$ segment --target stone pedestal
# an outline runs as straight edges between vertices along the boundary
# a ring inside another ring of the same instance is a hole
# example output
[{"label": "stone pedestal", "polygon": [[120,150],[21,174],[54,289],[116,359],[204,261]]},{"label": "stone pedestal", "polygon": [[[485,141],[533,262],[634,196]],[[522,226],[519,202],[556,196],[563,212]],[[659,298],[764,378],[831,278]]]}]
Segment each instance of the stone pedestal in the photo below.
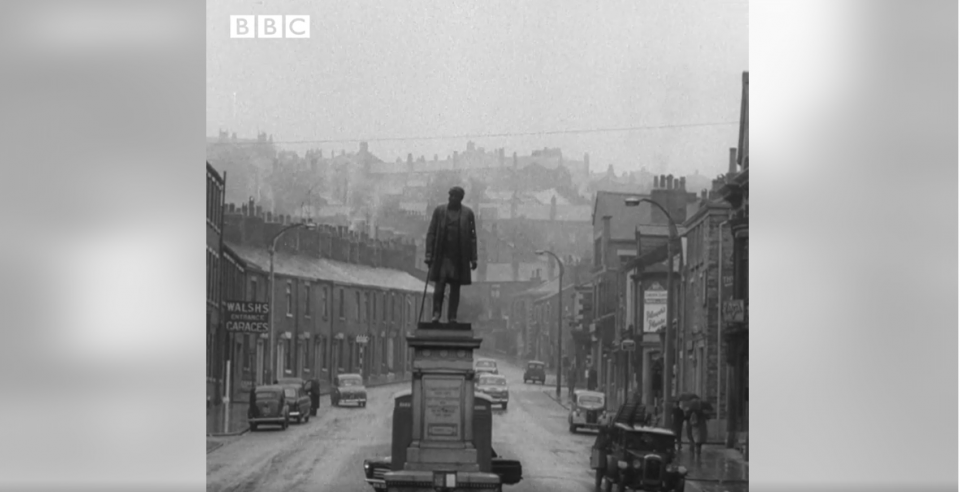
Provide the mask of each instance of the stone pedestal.
[{"label": "stone pedestal", "polygon": [[482,339],[476,337],[470,325],[463,323],[420,323],[413,335],[407,337],[408,345],[414,349],[412,364],[413,442],[407,450],[407,459],[403,470],[389,473],[384,477],[389,491],[432,490],[436,472],[456,474],[457,486],[450,490],[470,489],[495,490],[500,488],[500,479],[496,474],[480,472],[478,453],[473,444],[474,379],[473,352],[480,347]]}]

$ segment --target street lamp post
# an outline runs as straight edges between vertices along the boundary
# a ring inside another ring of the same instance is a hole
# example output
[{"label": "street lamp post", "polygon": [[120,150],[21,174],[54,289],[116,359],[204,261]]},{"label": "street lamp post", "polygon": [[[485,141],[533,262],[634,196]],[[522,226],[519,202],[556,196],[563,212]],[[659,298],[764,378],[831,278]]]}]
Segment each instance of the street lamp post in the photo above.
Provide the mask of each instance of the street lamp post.
[{"label": "street lamp post", "polygon": [[657,202],[647,198],[628,198],[624,200],[626,206],[637,206],[642,202],[649,203],[662,211],[667,218],[670,226],[667,247],[668,262],[667,285],[667,324],[665,328],[664,346],[663,350],[664,363],[663,373],[664,403],[663,407],[664,423],[667,428],[671,428],[672,424],[673,390],[674,341],[673,319],[674,315],[673,310],[674,293],[673,284],[673,260],[674,254],[673,249],[677,236],[677,227],[675,222],[668,211]]},{"label": "street lamp post", "polygon": [[547,250],[537,250],[535,254],[542,255],[546,254],[553,257],[557,262],[559,266],[558,297],[558,318],[557,339],[556,396],[559,401],[561,397],[561,376],[562,338],[563,313],[562,308],[562,295],[563,287],[562,283],[564,271],[564,264],[556,254]]},{"label": "street lamp post", "polygon": [[[288,226],[277,232],[271,239],[270,256],[270,302],[268,310],[270,314],[270,332],[269,355],[270,373],[273,377],[272,380],[278,380],[278,372],[276,357],[276,341],[275,314],[274,310],[275,302],[275,278],[274,259],[276,248],[276,244],[281,235],[290,230],[301,227],[311,227],[311,224],[303,223],[297,223]],[[268,384],[272,382],[268,377]]]}]

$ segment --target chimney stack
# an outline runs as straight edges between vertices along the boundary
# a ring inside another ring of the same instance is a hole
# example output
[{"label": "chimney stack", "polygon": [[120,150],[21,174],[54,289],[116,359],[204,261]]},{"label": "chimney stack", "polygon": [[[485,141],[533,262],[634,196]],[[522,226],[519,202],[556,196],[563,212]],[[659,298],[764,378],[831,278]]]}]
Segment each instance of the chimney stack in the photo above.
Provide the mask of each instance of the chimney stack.
[{"label": "chimney stack", "polygon": [[729,161],[728,174],[735,174],[737,171],[737,148],[729,148]]},{"label": "chimney stack", "polygon": [[584,155],[584,159],[585,167],[586,167],[588,171],[590,167],[590,158],[589,153],[585,153]]},{"label": "chimney stack", "polygon": [[685,191],[685,177],[680,177],[679,180],[679,189]]}]

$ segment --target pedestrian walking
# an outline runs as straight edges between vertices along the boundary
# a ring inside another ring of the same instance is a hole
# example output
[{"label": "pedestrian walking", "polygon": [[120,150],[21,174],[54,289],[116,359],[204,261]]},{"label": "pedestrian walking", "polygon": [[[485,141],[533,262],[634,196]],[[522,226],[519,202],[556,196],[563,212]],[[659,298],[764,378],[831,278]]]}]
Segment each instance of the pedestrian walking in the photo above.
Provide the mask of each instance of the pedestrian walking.
[{"label": "pedestrian walking", "polygon": [[678,451],[682,451],[682,435],[683,425],[686,418],[686,415],[679,401],[676,401],[672,410],[671,409],[672,430],[676,437],[676,442]]},{"label": "pedestrian walking", "polygon": [[707,421],[705,413],[700,405],[693,405],[689,412],[687,427],[692,449],[696,457],[699,458],[701,454],[703,444],[705,443],[707,434]]},{"label": "pedestrian walking", "polygon": [[575,384],[577,372],[575,367],[571,365],[571,366],[568,372],[568,394],[571,401],[573,401],[574,397]]}]

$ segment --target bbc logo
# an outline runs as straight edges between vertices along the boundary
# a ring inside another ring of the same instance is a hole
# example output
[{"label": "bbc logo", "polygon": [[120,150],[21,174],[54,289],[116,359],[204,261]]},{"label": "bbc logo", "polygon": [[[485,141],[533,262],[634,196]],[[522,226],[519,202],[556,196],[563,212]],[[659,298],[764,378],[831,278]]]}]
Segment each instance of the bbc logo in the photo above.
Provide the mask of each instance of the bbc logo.
[{"label": "bbc logo", "polygon": [[230,38],[284,38],[305,39],[310,37],[310,15],[230,15]]}]

